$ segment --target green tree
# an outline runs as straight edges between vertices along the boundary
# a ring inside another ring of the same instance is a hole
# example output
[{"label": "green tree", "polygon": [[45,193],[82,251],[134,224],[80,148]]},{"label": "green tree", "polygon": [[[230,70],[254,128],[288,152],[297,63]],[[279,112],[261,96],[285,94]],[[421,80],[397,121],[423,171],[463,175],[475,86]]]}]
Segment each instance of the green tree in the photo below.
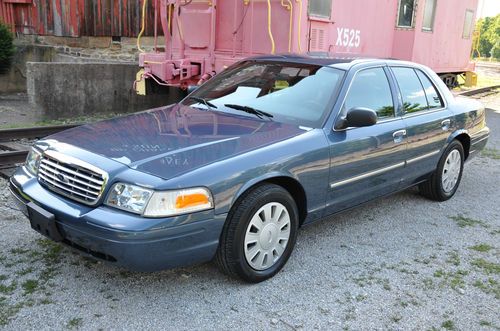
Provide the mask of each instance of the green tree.
[{"label": "green tree", "polygon": [[9,68],[12,57],[14,53],[13,35],[8,27],[0,21],[0,72],[4,72]]},{"label": "green tree", "polygon": [[479,31],[479,42],[478,49],[482,57],[493,57],[499,59],[500,54],[500,14],[494,17],[489,17],[483,18],[478,20],[476,24],[476,31]]}]

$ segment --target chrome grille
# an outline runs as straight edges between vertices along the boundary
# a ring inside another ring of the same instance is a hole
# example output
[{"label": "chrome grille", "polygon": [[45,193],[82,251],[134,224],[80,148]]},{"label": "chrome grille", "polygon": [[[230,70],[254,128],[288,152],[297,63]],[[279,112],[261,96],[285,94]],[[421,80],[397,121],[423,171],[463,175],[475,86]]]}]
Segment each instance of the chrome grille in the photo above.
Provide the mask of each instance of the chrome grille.
[{"label": "chrome grille", "polygon": [[51,190],[65,196],[88,205],[93,205],[97,203],[104,189],[107,179],[107,174],[101,170],[91,165],[77,159],[52,151],[46,151],[42,156],[39,164],[38,173],[38,178],[39,182]]}]

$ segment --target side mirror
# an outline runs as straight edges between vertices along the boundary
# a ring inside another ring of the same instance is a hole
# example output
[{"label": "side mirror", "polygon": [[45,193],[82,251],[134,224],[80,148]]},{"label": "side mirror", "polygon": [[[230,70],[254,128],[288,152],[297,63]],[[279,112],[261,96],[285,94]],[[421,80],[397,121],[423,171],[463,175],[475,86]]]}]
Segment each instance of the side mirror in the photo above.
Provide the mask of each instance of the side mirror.
[{"label": "side mirror", "polygon": [[349,110],[345,118],[340,120],[335,127],[338,129],[344,129],[350,127],[362,127],[371,126],[377,123],[377,114],[374,110],[367,108],[360,107],[356,107]]}]

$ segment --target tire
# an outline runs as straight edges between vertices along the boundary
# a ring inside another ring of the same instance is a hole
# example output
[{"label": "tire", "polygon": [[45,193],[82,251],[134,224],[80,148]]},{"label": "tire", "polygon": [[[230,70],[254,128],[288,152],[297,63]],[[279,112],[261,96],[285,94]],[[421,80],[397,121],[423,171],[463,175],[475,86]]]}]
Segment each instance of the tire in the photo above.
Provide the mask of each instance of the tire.
[{"label": "tire", "polygon": [[[451,198],[455,193],[459,186],[462,177],[464,162],[464,150],[462,145],[458,140],[453,140],[446,149],[439,162],[436,170],[427,181],[420,184],[419,186],[419,190],[422,195],[432,200],[439,201],[445,201]],[[447,181],[444,179],[451,176]],[[456,160],[459,155],[460,159]],[[455,167],[451,165],[455,163]]]},{"label": "tire", "polygon": [[[252,189],[237,200],[230,212],[222,233],[215,258],[215,262],[224,273],[234,278],[238,278],[251,283],[257,283],[272,277],[281,270],[289,258],[295,245],[299,223],[297,206],[291,194],[280,186],[273,184],[263,184]],[[285,242],[284,237],[289,237]],[[264,221],[259,223],[259,219]],[[252,258],[256,251],[256,255]]]}]

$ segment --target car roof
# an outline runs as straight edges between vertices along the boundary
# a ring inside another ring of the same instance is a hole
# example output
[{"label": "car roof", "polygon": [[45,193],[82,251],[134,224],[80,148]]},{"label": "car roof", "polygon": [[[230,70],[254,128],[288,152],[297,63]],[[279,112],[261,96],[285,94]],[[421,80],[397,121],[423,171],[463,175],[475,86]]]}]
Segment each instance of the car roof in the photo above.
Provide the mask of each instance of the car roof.
[{"label": "car roof", "polygon": [[341,69],[348,70],[353,66],[357,64],[373,62],[382,62],[390,64],[416,65],[414,63],[392,59],[387,59],[372,57],[368,57],[358,56],[360,57],[349,56],[345,57],[330,53],[313,53],[301,54],[285,53],[287,54],[267,55],[256,56],[248,59],[248,60],[261,61],[270,61],[283,62],[318,65],[323,66],[329,66],[336,67]]}]

